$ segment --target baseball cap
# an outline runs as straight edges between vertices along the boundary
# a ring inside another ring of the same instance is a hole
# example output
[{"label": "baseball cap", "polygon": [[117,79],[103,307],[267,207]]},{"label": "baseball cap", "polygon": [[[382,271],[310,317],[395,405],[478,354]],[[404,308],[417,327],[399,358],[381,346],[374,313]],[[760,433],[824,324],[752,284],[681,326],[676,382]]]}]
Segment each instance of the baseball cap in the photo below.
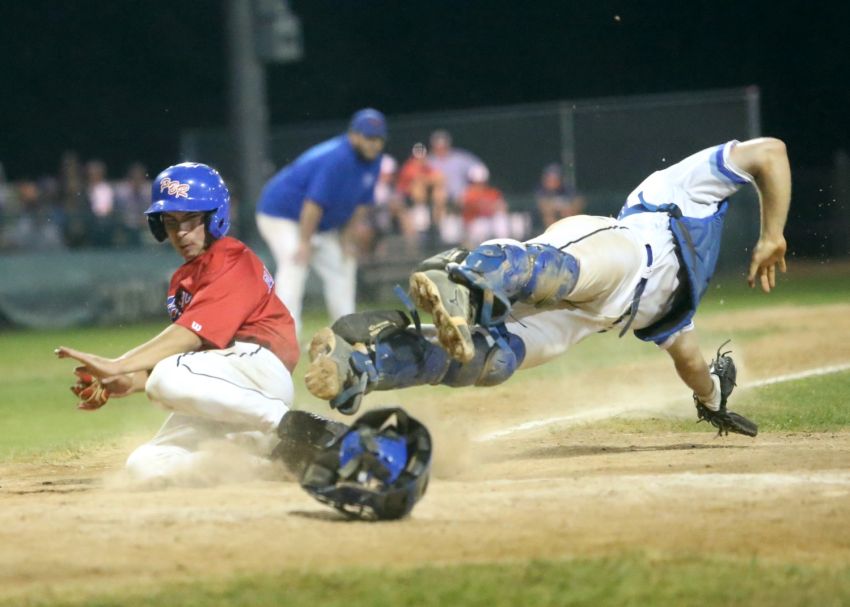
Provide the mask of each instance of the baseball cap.
[{"label": "baseball cap", "polygon": [[377,110],[371,108],[367,108],[358,111],[352,117],[349,128],[350,131],[358,132],[367,137],[378,137],[383,139],[387,139],[387,128],[385,116]]},{"label": "baseball cap", "polygon": [[467,173],[467,180],[472,183],[486,183],[489,179],[489,170],[483,163],[476,163],[470,167]]}]

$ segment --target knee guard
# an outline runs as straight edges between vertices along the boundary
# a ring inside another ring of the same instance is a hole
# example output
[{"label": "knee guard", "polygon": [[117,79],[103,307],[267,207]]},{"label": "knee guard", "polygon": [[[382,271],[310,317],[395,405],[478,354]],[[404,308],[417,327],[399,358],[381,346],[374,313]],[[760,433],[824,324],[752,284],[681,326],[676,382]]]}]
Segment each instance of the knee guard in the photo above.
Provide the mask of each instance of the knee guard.
[{"label": "knee guard", "polygon": [[452,279],[480,292],[479,322],[485,326],[499,325],[505,321],[513,303],[520,302],[541,306],[551,305],[566,297],[575,286],[579,273],[579,264],[574,256],[549,245],[537,244],[524,244],[517,242],[480,245],[461,262],[450,262],[446,268]]}]

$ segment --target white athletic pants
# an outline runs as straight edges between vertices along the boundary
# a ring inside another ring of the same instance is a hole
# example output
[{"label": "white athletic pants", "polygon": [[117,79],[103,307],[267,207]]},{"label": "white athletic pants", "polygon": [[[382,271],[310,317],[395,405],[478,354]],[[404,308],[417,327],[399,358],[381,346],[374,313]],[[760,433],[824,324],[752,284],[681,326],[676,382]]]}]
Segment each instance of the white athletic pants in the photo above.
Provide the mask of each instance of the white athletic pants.
[{"label": "white athletic pants", "polygon": [[258,213],[256,217],[259,231],[274,256],[276,266],[275,289],[278,296],[288,308],[296,323],[296,329],[300,335],[302,303],[305,284],[311,266],[322,279],[325,303],[332,323],[340,317],[355,312],[357,259],[343,251],[338,230],[316,233],[312,239],[312,253],[309,266],[297,265],[294,260],[299,245],[299,223],[291,220]]},{"label": "white athletic pants", "polygon": [[188,470],[196,462],[198,445],[205,440],[226,438],[235,433],[274,434],[281,419],[294,402],[294,388],[290,372],[270,350],[252,343],[237,342],[232,348],[185,353],[166,358],[155,366],[146,384],[146,393],[153,403],[172,413],[155,437],[132,452],[125,465],[134,477],[141,480],[166,477]]},{"label": "white athletic pants", "polygon": [[574,216],[555,223],[541,235],[526,242],[547,244],[563,250],[574,256],[580,267],[577,283],[560,309],[541,310],[530,306],[516,305],[513,316],[519,320],[507,322],[507,329],[521,338],[526,345],[526,356],[521,368],[530,368],[544,363],[564,353],[572,346],[593,333],[614,328],[616,323],[629,310],[638,281],[650,274],[646,249],[641,241],[632,231],[610,218],[587,216]]}]

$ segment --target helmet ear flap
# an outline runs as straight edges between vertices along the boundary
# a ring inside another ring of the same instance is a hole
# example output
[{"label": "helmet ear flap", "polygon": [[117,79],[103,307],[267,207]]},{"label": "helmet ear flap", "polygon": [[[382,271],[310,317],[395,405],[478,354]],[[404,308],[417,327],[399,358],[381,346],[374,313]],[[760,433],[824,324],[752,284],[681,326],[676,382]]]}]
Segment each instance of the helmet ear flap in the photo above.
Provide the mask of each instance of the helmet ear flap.
[{"label": "helmet ear flap", "polygon": [[207,214],[206,221],[207,231],[213,239],[218,239],[222,237],[228,232],[230,226],[229,207],[228,203]]},{"label": "helmet ear flap", "polygon": [[150,230],[158,242],[162,242],[166,240],[167,236],[162,217],[162,213],[153,213],[147,215],[147,219]]}]

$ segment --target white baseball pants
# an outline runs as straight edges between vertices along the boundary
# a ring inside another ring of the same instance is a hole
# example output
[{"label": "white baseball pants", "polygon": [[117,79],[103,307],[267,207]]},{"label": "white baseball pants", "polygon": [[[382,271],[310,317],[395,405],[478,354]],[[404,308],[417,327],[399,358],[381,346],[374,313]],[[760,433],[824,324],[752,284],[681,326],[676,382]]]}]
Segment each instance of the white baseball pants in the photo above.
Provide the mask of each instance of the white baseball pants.
[{"label": "white baseball pants", "polygon": [[292,377],[284,365],[270,350],[252,343],[237,342],[232,348],[184,353],[166,358],[155,366],[146,384],[146,393],[153,403],[172,413],[154,438],[132,451],[125,465],[133,477],[140,480],[163,478],[188,471],[197,462],[199,444],[206,440],[227,438],[238,433],[273,436],[281,419],[293,404],[294,392]]},{"label": "white baseball pants", "polygon": [[296,264],[294,260],[299,245],[299,223],[291,220],[258,213],[256,217],[259,232],[271,250],[276,265],[275,282],[276,293],[287,307],[295,320],[296,330],[300,335],[302,304],[305,286],[310,266],[317,272],[323,283],[324,299],[331,322],[344,315],[353,313],[355,309],[357,263],[355,257],[345,253],[341,245],[339,232],[335,230],[313,234],[312,253],[309,266]]}]

